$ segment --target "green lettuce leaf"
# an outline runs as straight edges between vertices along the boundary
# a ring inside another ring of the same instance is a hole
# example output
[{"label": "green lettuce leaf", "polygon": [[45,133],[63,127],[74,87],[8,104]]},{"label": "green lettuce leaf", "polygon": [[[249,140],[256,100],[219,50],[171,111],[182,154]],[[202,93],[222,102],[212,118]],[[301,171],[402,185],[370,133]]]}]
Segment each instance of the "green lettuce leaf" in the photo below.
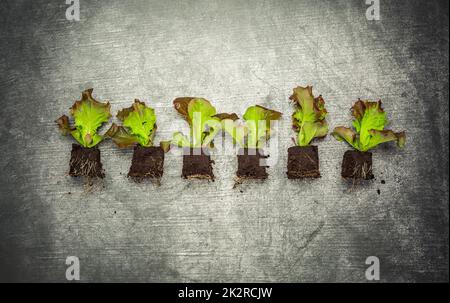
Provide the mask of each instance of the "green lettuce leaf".
[{"label": "green lettuce leaf", "polygon": [[69,118],[65,115],[63,115],[54,122],[58,124],[58,125],[60,132],[65,136],[71,133],[75,128],[71,126],[69,122]]},{"label": "green lettuce leaf", "polygon": [[70,126],[68,117],[64,115],[55,121],[58,124],[59,128],[63,135],[71,134],[81,145],[88,148],[93,147],[102,141],[104,137],[97,133],[98,129],[103,123],[108,122],[111,116],[110,111],[110,106],[109,102],[103,103],[96,101],[92,96],[93,88],[83,91],[81,100],[75,102],[70,109],[70,113],[74,119],[74,126]]},{"label": "green lettuce leaf", "polygon": [[106,134],[108,136],[121,148],[129,146],[137,143],[142,146],[148,147],[153,145],[153,138],[157,128],[156,123],[156,117],[154,109],[146,106],[145,103],[136,99],[131,107],[125,108],[118,112],[117,117],[119,120],[123,121],[123,126],[118,126],[113,124]]},{"label": "green lettuce leaf", "polygon": [[184,135],[180,132],[175,132],[172,137],[171,144],[172,144],[179,147],[191,147],[191,143],[189,138]]},{"label": "green lettuce leaf", "polygon": [[298,132],[297,143],[300,146],[308,146],[314,138],[325,137],[328,132],[328,124],[325,119],[327,115],[324,99],[320,96],[314,98],[311,86],[303,87],[298,86],[294,89],[293,93],[289,98],[296,103],[296,110],[292,116],[294,129]]},{"label": "green lettuce leaf", "polygon": [[110,137],[117,146],[121,148],[124,148],[134,144],[139,143],[138,137],[131,134],[129,132],[126,128],[122,126],[118,126],[117,124],[113,123],[110,128],[106,133],[105,136]]},{"label": "green lettuce leaf", "polygon": [[188,113],[188,106],[191,100],[196,99],[195,97],[179,97],[181,98],[176,98],[173,102],[174,107],[183,118],[190,124],[191,124]]},{"label": "green lettuce leaf", "polygon": [[339,141],[345,141],[353,147],[358,150],[359,150],[359,145],[357,141],[357,136],[356,132],[351,129],[351,128],[339,126],[340,127],[336,127],[332,133],[332,136]]},{"label": "green lettuce leaf", "polygon": [[231,114],[227,113],[220,113],[215,115],[212,117],[218,118],[220,120],[226,120],[224,119],[235,121],[239,119],[239,117],[234,113]]},{"label": "green lettuce leaf", "polygon": [[353,117],[355,118],[352,123],[355,131],[344,127],[336,127],[333,132],[333,136],[338,140],[348,142],[351,146],[360,151],[364,152],[375,147],[380,144],[391,141],[396,141],[399,147],[404,147],[406,140],[406,135],[405,131],[396,133],[390,130],[386,130],[384,129],[388,122],[386,115],[382,107],[382,101],[374,102],[358,100],[353,106],[351,110]]},{"label": "green lettuce leaf", "polygon": [[206,146],[202,144],[207,132],[208,132],[207,125],[207,121],[214,119],[218,119],[213,117],[216,113],[216,109],[212,106],[210,102],[201,98],[197,98],[190,101],[188,105],[188,117],[191,122],[191,136],[193,148],[194,147]]},{"label": "green lettuce leaf", "polygon": [[262,147],[263,142],[264,138],[267,141],[270,137],[270,131],[271,121],[280,119],[282,114],[281,113],[264,107],[259,105],[248,107],[243,117],[245,121],[245,124],[248,130],[247,135],[247,139],[246,146],[249,147],[258,148]]},{"label": "green lettuce leaf", "polygon": [[222,128],[226,133],[230,134],[233,139],[233,142],[238,145],[242,147],[245,147],[245,141],[246,137],[248,134],[248,128],[244,125],[237,125],[234,119],[224,119],[222,122]]},{"label": "green lettuce leaf", "polygon": [[181,147],[193,147],[197,148],[207,146],[212,146],[214,138],[221,129],[221,125],[220,121],[224,119],[237,119],[237,115],[233,114],[221,113],[217,114],[216,110],[208,100],[202,98],[188,97],[182,97],[174,100],[173,103],[175,108],[184,119],[189,123],[190,129],[190,136],[188,137],[179,132],[174,133],[171,142],[175,145]]}]

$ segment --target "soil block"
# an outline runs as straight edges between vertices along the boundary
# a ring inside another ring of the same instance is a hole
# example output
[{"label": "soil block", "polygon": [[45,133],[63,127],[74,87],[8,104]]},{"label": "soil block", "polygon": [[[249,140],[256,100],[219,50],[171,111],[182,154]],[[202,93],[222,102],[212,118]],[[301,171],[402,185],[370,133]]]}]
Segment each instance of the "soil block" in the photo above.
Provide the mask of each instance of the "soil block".
[{"label": "soil block", "polygon": [[135,146],[131,166],[129,170],[128,176],[134,179],[139,180],[147,178],[154,178],[159,179],[163,176],[164,156],[164,151],[159,147],[143,147],[139,145]]},{"label": "soil block", "polygon": [[265,159],[269,157],[261,154],[259,149],[240,149],[238,155],[238,169],[236,173],[237,177],[243,179],[267,179],[268,175],[265,169],[269,166],[264,165]]},{"label": "soil block", "polygon": [[350,150],[346,151],[343,157],[341,174],[343,178],[354,179],[360,179],[369,180],[374,178],[372,171],[372,152],[363,152]]},{"label": "soil block", "polygon": [[287,175],[289,179],[316,178],[320,178],[319,165],[319,161],[318,150],[317,146],[293,146],[288,149]]},{"label": "soil block", "polygon": [[212,163],[215,162],[211,160],[210,155],[205,154],[201,148],[195,149],[192,148],[188,149],[184,149],[182,175],[182,177],[188,179],[201,179],[214,180],[214,176],[213,172]]},{"label": "soil block", "polygon": [[96,146],[91,148],[87,148],[82,146],[78,144],[72,144],[72,149],[71,154],[69,174],[71,176],[76,177],[80,176],[93,178],[97,177],[102,178],[104,177],[100,155],[100,150]]}]

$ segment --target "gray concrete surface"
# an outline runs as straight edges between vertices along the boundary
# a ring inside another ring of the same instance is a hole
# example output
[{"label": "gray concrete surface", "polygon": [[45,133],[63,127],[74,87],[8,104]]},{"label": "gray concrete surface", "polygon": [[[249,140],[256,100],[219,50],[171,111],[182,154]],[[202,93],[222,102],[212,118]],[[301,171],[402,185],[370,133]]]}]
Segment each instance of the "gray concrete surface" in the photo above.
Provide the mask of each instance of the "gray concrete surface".
[{"label": "gray concrete surface", "polygon": [[[93,1],[81,0],[81,21],[72,23],[65,19],[66,1],[8,1],[0,1],[0,152],[0,277],[2,281],[65,281],[65,257],[72,255],[80,257],[82,281],[216,282],[229,281],[304,282],[365,281],[365,258],[372,255],[379,257],[381,264],[381,282],[448,281],[448,174],[448,76],[448,1],[381,1],[381,21],[368,21],[365,17],[366,6],[364,0],[340,1]],[[265,183],[246,184],[232,190],[236,158],[220,151],[214,155],[216,183],[190,182],[181,179],[181,157],[175,152],[167,155],[162,185],[136,184],[126,179],[132,150],[119,151],[110,141],[100,144],[106,179],[89,192],[82,183],[66,176],[72,139],[60,136],[53,121],[68,110],[84,88],[93,87],[96,99],[111,101],[114,113],[137,97],[154,107],[158,115],[157,141],[186,126],[173,109],[170,102],[177,96],[194,95],[212,100],[219,111],[243,113],[246,107],[257,102],[277,109],[285,114],[273,143],[275,164],[269,169],[270,177]],[[375,181],[352,188],[340,179],[340,163],[347,146],[329,137],[318,143],[322,178],[314,181],[294,182],[285,178],[286,155],[292,136],[289,117],[292,111],[288,98],[294,86],[310,84],[326,99],[330,126],[347,125],[351,120],[349,108],[358,97],[383,100],[394,130],[407,130],[407,147],[401,151],[390,143],[374,150]]]}]

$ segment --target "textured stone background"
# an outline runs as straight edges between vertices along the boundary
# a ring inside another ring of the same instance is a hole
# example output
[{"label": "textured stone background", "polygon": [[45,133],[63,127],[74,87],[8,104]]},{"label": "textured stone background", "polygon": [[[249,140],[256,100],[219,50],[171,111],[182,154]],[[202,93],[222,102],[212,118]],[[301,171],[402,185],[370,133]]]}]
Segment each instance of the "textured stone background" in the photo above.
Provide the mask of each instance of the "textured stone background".
[{"label": "textured stone background", "polygon": [[[81,281],[356,281],[365,281],[365,258],[373,254],[381,259],[381,281],[448,281],[449,234],[448,189],[449,65],[448,1],[381,1],[381,21],[366,21],[364,0],[340,1],[93,1],[81,0],[81,22],[70,22],[65,19],[65,1],[10,1],[0,1],[0,97],[0,278],[4,281],[65,281],[65,257],[72,254],[81,258]],[[82,183],[66,176],[72,140],[59,135],[53,121],[68,110],[84,89],[93,86],[95,98],[111,101],[114,112],[139,97],[155,108],[158,115],[158,140],[169,137],[172,131],[187,128],[170,104],[174,97],[188,95],[202,96],[213,101],[219,111],[234,111],[242,114],[246,107],[257,102],[286,113],[272,144],[273,166],[269,169],[270,177],[265,183],[246,184],[232,190],[236,159],[220,150],[214,156],[217,181],[213,183],[192,182],[181,180],[181,158],[178,151],[167,155],[162,185],[136,184],[126,179],[132,150],[119,151],[110,141],[100,144],[106,179],[89,192]],[[315,93],[322,94],[327,102],[330,127],[350,123],[349,108],[358,97],[383,100],[394,130],[407,130],[408,142],[403,151],[388,143],[374,151],[375,181],[349,189],[349,185],[340,179],[340,163],[347,146],[329,137],[318,143],[322,176],[321,180],[297,182],[285,178],[286,150],[291,144],[290,114],[293,110],[287,99],[295,85],[313,84]]]}]

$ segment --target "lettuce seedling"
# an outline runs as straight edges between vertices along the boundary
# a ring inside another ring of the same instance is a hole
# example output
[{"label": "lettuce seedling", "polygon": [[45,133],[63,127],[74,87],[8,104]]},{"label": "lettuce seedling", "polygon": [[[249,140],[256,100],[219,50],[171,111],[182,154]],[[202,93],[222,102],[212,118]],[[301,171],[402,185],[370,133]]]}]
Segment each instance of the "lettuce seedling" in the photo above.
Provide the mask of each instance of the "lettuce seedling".
[{"label": "lettuce seedling", "polygon": [[139,182],[146,178],[156,179],[158,183],[163,174],[164,156],[164,152],[168,151],[168,144],[161,142],[159,147],[153,146],[153,139],[157,129],[156,120],[156,115],[154,109],[149,107],[143,102],[136,99],[132,105],[119,111],[116,117],[123,122],[121,126],[113,124],[106,134],[112,139],[115,144],[122,148],[134,145],[134,149],[132,161],[128,174],[128,176]]},{"label": "lettuce seedling", "polygon": [[358,151],[365,152],[373,148],[382,143],[392,141],[396,141],[398,146],[401,148],[405,145],[406,136],[404,131],[395,133],[391,130],[386,130],[384,129],[388,122],[386,115],[382,107],[381,100],[377,102],[363,101],[359,99],[352,107],[352,116],[355,118],[352,123],[354,130],[350,128],[340,126],[335,128],[332,134],[338,141],[345,141]]},{"label": "lettuce seedling", "polygon": [[55,121],[58,125],[60,130],[63,135],[71,134],[75,139],[79,143],[84,147],[91,148],[100,143],[105,138],[97,133],[98,129],[103,123],[107,122],[111,116],[110,111],[110,106],[109,102],[103,103],[96,101],[92,96],[93,89],[87,89],[82,94],[82,99],[75,102],[73,106],[70,109],[70,113],[74,119],[74,125],[71,125],[68,118],[65,114]]},{"label": "lettuce seedling", "polygon": [[122,149],[131,145],[138,144],[144,147],[148,147],[153,146],[153,138],[157,128],[156,123],[156,116],[153,108],[146,106],[145,103],[136,99],[131,107],[125,108],[118,112],[117,117],[122,122],[122,126],[118,126],[114,122],[106,134],[108,136]]},{"label": "lettuce seedling", "polygon": [[261,148],[264,142],[270,138],[270,126],[272,120],[279,120],[282,115],[281,113],[264,107],[259,105],[248,107],[243,117],[245,123],[237,126],[233,119],[225,119],[222,123],[224,130],[232,136],[234,142],[244,148]]},{"label": "lettuce seedling", "polygon": [[179,132],[175,132],[171,142],[179,147],[184,147],[199,148],[211,146],[214,138],[221,129],[221,120],[226,119],[237,119],[237,114],[227,114],[225,113],[217,114],[215,109],[208,100],[202,98],[186,97],[175,99],[173,103],[175,108],[184,119],[189,123],[190,129],[190,136],[186,136]]},{"label": "lettuce seedling", "polygon": [[325,119],[327,115],[327,111],[325,108],[325,102],[321,95],[315,98],[312,93],[312,86],[303,87],[296,87],[289,99],[295,102],[296,110],[292,116],[293,126],[298,133],[296,142],[298,146],[308,146],[314,138],[326,137],[328,130],[328,125]]}]

